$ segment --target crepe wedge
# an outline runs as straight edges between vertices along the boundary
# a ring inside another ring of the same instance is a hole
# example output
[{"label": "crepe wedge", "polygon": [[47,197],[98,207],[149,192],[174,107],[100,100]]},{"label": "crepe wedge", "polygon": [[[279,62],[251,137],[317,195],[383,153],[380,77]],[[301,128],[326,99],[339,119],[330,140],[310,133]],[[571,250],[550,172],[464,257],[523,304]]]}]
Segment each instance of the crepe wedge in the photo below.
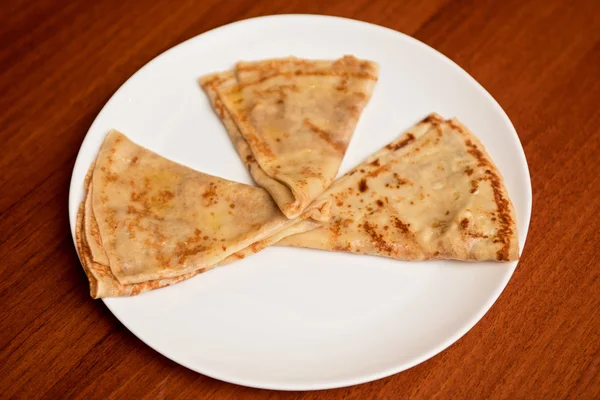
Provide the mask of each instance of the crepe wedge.
[{"label": "crepe wedge", "polygon": [[168,160],[132,142],[122,134],[113,129],[104,141],[94,165],[90,168],[85,183],[86,194],[78,213],[76,235],[76,243],[83,266],[90,282],[90,291],[93,298],[132,295],[176,283],[220,264],[231,262],[256,252],[290,234],[320,225],[306,214],[295,220],[286,219],[265,189],[230,181],[202,173]]},{"label": "crepe wedge", "polygon": [[487,260],[508,261],[517,260],[519,255],[514,208],[508,196],[502,177],[481,142],[457,119],[443,120],[438,114],[432,114],[332,184],[320,199],[327,198],[333,202],[332,216],[329,222],[311,231],[284,238],[277,244],[384,256],[402,260],[450,259],[468,261],[482,261]]},{"label": "crepe wedge", "polygon": [[239,62],[234,70],[212,74],[200,78],[200,83],[227,130],[233,143],[256,183],[268,191],[287,218],[297,218],[312,202],[314,206],[324,211],[321,215],[314,213],[313,217],[325,222],[329,217],[328,208],[313,202],[334,180],[361,114],[371,96],[378,77],[378,66],[375,62],[360,60],[350,55],[334,61],[315,61],[299,59],[293,57],[255,62]]}]

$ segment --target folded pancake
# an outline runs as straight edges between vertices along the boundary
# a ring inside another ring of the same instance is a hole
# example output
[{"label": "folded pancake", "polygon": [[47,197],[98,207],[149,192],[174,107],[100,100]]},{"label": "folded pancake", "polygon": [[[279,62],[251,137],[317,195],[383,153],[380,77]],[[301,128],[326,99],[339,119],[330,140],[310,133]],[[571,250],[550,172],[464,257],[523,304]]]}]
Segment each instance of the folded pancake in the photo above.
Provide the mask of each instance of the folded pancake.
[{"label": "folded pancake", "polygon": [[79,253],[90,282],[91,294],[93,298],[130,295],[172,284],[195,275],[220,263],[227,263],[258,251],[284,237],[286,232],[295,233],[318,226],[318,222],[310,220],[308,213],[295,220],[290,220],[284,216],[264,189],[238,183],[201,173],[168,160],[132,142],[122,134],[114,130],[109,133],[86,179],[86,195],[79,210],[76,234]]},{"label": "folded pancake", "polygon": [[431,114],[384,148],[370,156],[367,160],[334,182],[323,196],[334,202],[331,221],[311,231],[287,237],[277,244],[391,257],[401,260],[453,259],[468,261],[496,260],[501,261],[517,260],[519,255],[514,208],[509,198],[501,176],[481,142],[463,125],[456,119],[444,121],[439,115]]},{"label": "folded pancake", "polygon": [[[84,201],[81,205],[77,216],[76,229],[76,243],[79,255],[85,272],[88,277],[90,285],[90,293],[93,298],[97,298],[123,296],[131,296],[151,290],[171,285],[178,282],[189,278],[209,268],[171,278],[160,279],[131,284],[121,284],[114,276],[107,263],[103,263],[94,261],[91,248],[95,246],[95,253],[97,257],[106,259],[106,255],[101,246],[98,246],[96,241],[100,240],[99,236],[94,236],[97,232],[97,225],[94,219],[89,217],[87,206],[90,202],[91,197],[88,189],[92,171],[91,168],[85,182],[86,192]],[[94,226],[91,229],[96,231],[90,232],[90,226]]]},{"label": "folded pancake", "polygon": [[374,62],[359,60],[351,55],[334,61],[314,61],[291,58],[238,63],[234,71],[212,74],[201,78],[200,82],[225,126],[240,156],[248,168],[255,182],[269,192],[283,213],[289,218],[297,218],[310,204],[325,211],[320,216],[313,212],[313,218],[325,221],[329,219],[328,208],[313,202],[334,180],[359,118],[370,98],[378,77],[378,66]]}]

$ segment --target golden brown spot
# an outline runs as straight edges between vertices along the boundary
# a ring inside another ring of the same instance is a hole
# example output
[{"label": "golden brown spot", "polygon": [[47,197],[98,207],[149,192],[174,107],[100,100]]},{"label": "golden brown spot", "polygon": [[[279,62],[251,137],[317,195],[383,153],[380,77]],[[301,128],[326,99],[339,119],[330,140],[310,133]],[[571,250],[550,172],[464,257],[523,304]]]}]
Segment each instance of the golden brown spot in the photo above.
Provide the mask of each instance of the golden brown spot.
[{"label": "golden brown spot", "polygon": [[471,140],[467,139],[465,143],[469,149],[466,151],[470,154],[478,161],[478,166],[485,167],[490,165],[489,161],[488,161],[483,153]]},{"label": "golden brown spot", "polygon": [[305,126],[309,128],[313,132],[323,140],[329,144],[336,152],[343,155],[346,149],[346,145],[337,141],[333,139],[331,134],[315,125],[310,120],[306,118],[303,122]]},{"label": "golden brown spot", "polygon": [[334,220],[330,225],[330,229],[332,234],[334,238],[334,240],[341,235],[341,231],[342,225],[340,220]]},{"label": "golden brown spot", "polygon": [[449,221],[445,220],[436,220],[432,225],[433,228],[439,228],[441,232],[442,233],[446,232],[446,231],[449,227]]},{"label": "golden brown spot", "polygon": [[108,182],[114,182],[118,180],[118,174],[109,172],[106,173],[105,181]]},{"label": "golden brown spot", "polygon": [[186,242],[177,242],[176,245],[176,251],[175,253],[178,259],[179,264],[183,264],[188,258],[206,250],[207,250],[207,247],[203,245],[196,245],[188,249]]},{"label": "golden brown spot", "polygon": [[488,235],[483,234],[475,232],[466,232],[465,234],[470,237],[477,238],[487,239],[488,237]]},{"label": "golden brown spot", "polygon": [[194,243],[199,242],[202,232],[197,227],[194,232],[194,234],[189,240],[189,242]]},{"label": "golden brown spot", "polygon": [[217,186],[214,182],[210,182],[207,189],[206,190],[202,195],[203,198],[207,201],[208,205],[216,204],[217,200],[216,198],[217,196],[216,188]]},{"label": "golden brown spot", "polygon": [[460,223],[460,227],[463,229],[466,229],[467,228],[469,224],[469,220],[467,218],[463,218],[465,219],[462,219]]},{"label": "golden brown spot", "polygon": [[[157,253],[155,257],[157,261],[161,264],[163,268],[167,267],[170,263],[170,258],[168,261],[165,257],[160,251],[157,251]],[[184,263],[182,262],[185,261],[185,257],[183,261],[180,260],[180,263]]]},{"label": "golden brown spot", "polygon": [[261,91],[257,91],[256,94],[263,98],[267,94],[275,94],[279,96],[279,100],[284,100],[287,96],[286,90],[293,92],[299,92],[299,89],[297,85],[292,84],[290,85],[278,85],[267,88]]},{"label": "golden brown spot", "polygon": [[254,242],[250,247],[253,253],[257,253],[258,252],[265,247],[261,244],[263,242]]},{"label": "golden brown spot", "polygon": [[376,203],[379,207],[383,207],[384,204],[382,200],[381,201],[380,199],[376,201]]},{"label": "golden brown spot", "polygon": [[398,218],[394,216],[392,219],[393,223],[394,223],[395,227],[403,233],[405,233],[405,234],[410,232],[410,223],[405,223],[403,222]]},{"label": "golden brown spot", "polygon": [[234,209],[235,208],[235,204],[232,203],[228,206],[232,209]]},{"label": "golden brown spot", "polygon": [[158,196],[158,200],[160,204],[164,204],[168,202],[170,200],[174,198],[174,194],[170,191],[164,190],[162,191],[160,191]]},{"label": "golden brown spot", "polygon": [[379,251],[384,252],[390,254],[393,252],[393,247],[385,241],[384,237],[376,231],[376,225],[372,225],[367,221],[363,222],[363,227],[365,231],[372,239],[372,243]]},{"label": "golden brown spot", "polygon": [[366,180],[367,179],[361,179],[359,182],[358,188],[360,192],[366,192],[364,191],[368,190],[368,186]]},{"label": "golden brown spot", "polygon": [[360,100],[367,100],[368,97],[366,93],[362,92],[353,92],[352,95],[356,97]]},{"label": "golden brown spot", "polygon": [[413,185],[411,184],[413,183],[408,180],[399,176],[398,174],[394,172],[393,175],[394,179],[397,183],[399,185],[404,185],[409,184]]},{"label": "golden brown spot", "polygon": [[132,191],[130,197],[131,201],[136,202],[137,202],[141,200],[146,197],[147,193],[147,191],[139,191],[141,192]]},{"label": "golden brown spot", "polygon": [[138,157],[136,156],[134,156],[131,161],[131,164],[136,164],[138,160]]},{"label": "golden brown spot", "polygon": [[430,114],[422,120],[421,123],[429,123],[433,125],[437,125],[442,123],[445,121],[437,115],[435,114]]},{"label": "golden brown spot", "polygon": [[465,173],[469,176],[471,176],[473,173],[473,169],[469,166],[468,165],[465,169]]},{"label": "golden brown spot", "polygon": [[478,181],[476,180],[472,180],[471,182],[471,186],[470,193],[475,193],[477,191],[478,187]]},{"label": "golden brown spot", "polygon": [[370,172],[365,176],[370,177],[376,177],[383,172],[390,170],[391,166],[392,165],[384,165],[377,168]]},{"label": "golden brown spot", "polygon": [[395,151],[399,149],[404,147],[415,140],[415,136],[411,133],[407,133],[405,138],[395,143],[391,143],[386,146],[386,148],[391,149],[389,150]]},{"label": "golden brown spot", "polygon": [[369,164],[377,167],[381,166],[380,165],[380,160],[378,159],[376,159]]},{"label": "golden brown spot", "polygon": [[136,228],[139,229],[140,227],[140,220],[139,218],[135,218],[127,224],[127,230],[129,234],[129,239],[134,239],[136,236]]},{"label": "golden brown spot", "polygon": [[304,166],[301,170],[301,174],[305,177],[320,177],[321,175],[317,172],[312,169],[308,166]]},{"label": "golden brown spot", "polygon": [[343,76],[340,82],[336,88],[336,90],[341,91],[345,91],[347,90],[349,81],[347,76]]},{"label": "golden brown spot", "polygon": [[351,251],[351,247],[349,242],[344,243],[346,244],[340,245],[337,244],[332,247],[333,252],[334,251],[342,251],[349,252]]}]

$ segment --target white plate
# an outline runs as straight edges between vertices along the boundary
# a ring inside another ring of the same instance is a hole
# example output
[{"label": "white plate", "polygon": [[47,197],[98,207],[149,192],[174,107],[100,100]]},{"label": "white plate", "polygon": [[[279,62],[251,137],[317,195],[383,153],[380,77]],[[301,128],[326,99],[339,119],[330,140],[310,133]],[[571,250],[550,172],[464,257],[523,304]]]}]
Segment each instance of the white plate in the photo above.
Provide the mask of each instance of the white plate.
[{"label": "white plate", "polygon": [[[384,377],[414,366],[445,349],[472,328],[497,299],[513,273],[517,263],[400,262],[383,258],[301,249],[273,247],[242,261],[214,270],[174,286],[130,298],[105,299],[106,305],[129,330],[158,352],[188,368],[218,379],[248,386],[278,389],[322,389],[356,384]],[[289,56],[332,59],[348,54],[377,61],[381,68],[380,81],[354,135],[340,171],[340,175],[432,111],[459,118],[479,136],[503,174],[516,209],[521,249],[525,242],[531,211],[531,186],[526,160],[515,129],[499,105],[475,80],[446,57],[420,42],[393,30],[353,20],[321,16],[289,15],[250,19],[219,28],[188,40],[156,58],[131,77],[114,95],[96,118],[82,145],[72,176],[69,205],[71,226],[74,230],[77,207],[82,199],[84,176],[109,128],[117,128],[138,143],[170,159],[204,172],[247,183],[252,182],[195,79],[203,74],[232,67],[235,61]]]}]

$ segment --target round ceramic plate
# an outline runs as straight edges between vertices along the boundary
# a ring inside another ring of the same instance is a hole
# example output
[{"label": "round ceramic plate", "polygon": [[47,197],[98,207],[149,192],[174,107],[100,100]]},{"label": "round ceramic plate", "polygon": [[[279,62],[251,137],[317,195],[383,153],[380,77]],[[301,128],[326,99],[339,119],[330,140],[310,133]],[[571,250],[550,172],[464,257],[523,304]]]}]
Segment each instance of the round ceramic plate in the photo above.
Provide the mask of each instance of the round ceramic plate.
[{"label": "round ceramic plate", "polygon": [[[103,300],[116,317],[140,339],[165,356],[199,373],[241,385],[278,389],[324,389],[361,383],[403,371],[437,354],[465,334],[494,303],[512,275],[517,263],[401,262],[385,258],[293,248],[272,247],[242,261],[204,273],[180,284],[129,298],[112,298]],[[237,60],[256,60],[293,55],[306,58],[333,59],[348,54],[378,62],[381,72],[375,92],[361,118],[339,173],[343,173],[431,112],[460,119],[482,140],[504,177],[516,210],[521,249],[525,243],[531,211],[531,187],[526,159],[515,130],[501,107],[476,81],[449,59],[417,40],[387,28],[351,20],[323,16],[287,15],[252,19],[234,23],[197,36],[160,55],[132,76],[114,95],[96,118],[82,145],[72,176],[69,205],[72,230],[83,193],[83,179],[109,129],[117,128],[136,142],[168,158],[203,172],[246,183],[252,183],[224,129],[195,80],[203,74],[231,68]]]}]

